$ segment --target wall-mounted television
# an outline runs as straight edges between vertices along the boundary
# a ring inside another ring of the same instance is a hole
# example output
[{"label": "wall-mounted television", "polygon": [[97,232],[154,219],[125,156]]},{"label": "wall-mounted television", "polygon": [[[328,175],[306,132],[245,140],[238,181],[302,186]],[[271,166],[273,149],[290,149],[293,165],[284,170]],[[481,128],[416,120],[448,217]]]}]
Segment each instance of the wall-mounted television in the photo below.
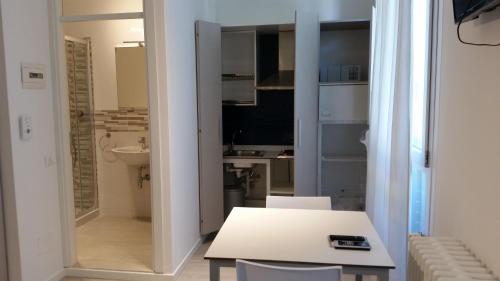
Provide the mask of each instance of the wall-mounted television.
[{"label": "wall-mounted television", "polygon": [[478,17],[482,13],[489,11],[495,8],[500,5],[500,0],[453,0],[454,12],[455,23],[465,22],[472,20]]}]

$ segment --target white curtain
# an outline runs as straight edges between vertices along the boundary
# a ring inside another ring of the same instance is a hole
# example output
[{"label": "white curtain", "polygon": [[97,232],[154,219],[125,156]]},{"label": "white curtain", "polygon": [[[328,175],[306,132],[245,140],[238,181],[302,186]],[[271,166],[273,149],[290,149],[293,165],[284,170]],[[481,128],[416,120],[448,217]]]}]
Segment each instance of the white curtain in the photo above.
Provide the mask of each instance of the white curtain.
[{"label": "white curtain", "polygon": [[372,57],[371,82],[370,129],[368,137],[367,212],[379,233],[396,265],[397,269],[391,272],[391,281],[406,281],[406,272],[408,216],[409,166],[410,98],[410,80],[411,6],[411,0],[377,0],[373,10]]}]

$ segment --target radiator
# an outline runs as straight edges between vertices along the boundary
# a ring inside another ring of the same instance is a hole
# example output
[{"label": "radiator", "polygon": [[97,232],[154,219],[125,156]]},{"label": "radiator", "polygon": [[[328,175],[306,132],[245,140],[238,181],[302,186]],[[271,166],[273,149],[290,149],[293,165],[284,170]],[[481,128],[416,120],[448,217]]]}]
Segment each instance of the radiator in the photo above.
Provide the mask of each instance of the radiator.
[{"label": "radiator", "polygon": [[498,280],[488,268],[459,240],[449,237],[434,237],[410,236],[409,243],[408,274],[408,281],[455,281]]}]

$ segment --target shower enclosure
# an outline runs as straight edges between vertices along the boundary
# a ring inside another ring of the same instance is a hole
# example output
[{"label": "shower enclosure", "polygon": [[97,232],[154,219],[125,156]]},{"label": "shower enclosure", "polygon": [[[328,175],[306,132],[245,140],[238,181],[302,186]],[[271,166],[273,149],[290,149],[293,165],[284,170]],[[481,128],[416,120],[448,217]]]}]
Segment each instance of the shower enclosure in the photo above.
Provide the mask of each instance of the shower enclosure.
[{"label": "shower enclosure", "polygon": [[70,126],[70,141],[72,160],[73,181],[75,214],[77,219],[97,210],[98,206],[98,194],[96,164],[93,100],[90,42],[88,39],[82,39],[66,37],[65,42],[67,69],[68,91]]}]

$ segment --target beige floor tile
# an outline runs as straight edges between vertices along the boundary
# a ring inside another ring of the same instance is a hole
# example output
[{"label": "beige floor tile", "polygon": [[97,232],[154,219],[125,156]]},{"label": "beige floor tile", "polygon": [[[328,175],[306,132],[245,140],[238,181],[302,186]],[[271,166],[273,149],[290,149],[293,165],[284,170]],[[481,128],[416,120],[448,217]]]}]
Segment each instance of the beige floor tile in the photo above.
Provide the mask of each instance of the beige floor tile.
[{"label": "beige floor tile", "polygon": [[[193,256],[179,277],[178,281],[209,281],[209,262],[203,258],[210,245],[210,241],[202,244]],[[144,232],[144,226],[140,223],[136,222],[118,221],[112,218],[99,218],[100,220],[94,225],[87,226],[84,230],[79,230],[79,235],[88,235],[92,236],[91,241],[101,241],[95,235],[94,233],[100,233],[101,228],[107,228],[104,226],[110,224],[115,226],[106,229],[106,235],[110,235],[119,231],[129,231],[133,230],[137,232],[137,228]],[[122,268],[129,267],[144,268],[150,268],[150,264],[146,267],[143,263],[140,267],[137,263],[133,264],[138,260],[145,259],[145,257],[139,258],[130,258],[132,254],[128,253],[129,258],[125,259],[116,259],[112,261],[108,258],[106,259],[102,259],[98,262],[88,260],[86,264],[91,264],[95,266],[102,266],[106,262],[110,265]],[[221,281],[236,281],[236,273],[235,268],[221,268]],[[113,281],[111,280],[93,279],[67,278],[63,281]],[[355,277],[351,275],[344,275],[341,281],[354,281]],[[365,277],[363,281],[374,281],[376,278]],[[100,244],[102,242],[98,242],[95,246]],[[128,238],[131,242],[134,239]],[[132,251],[132,248],[126,248],[128,249]],[[123,265],[119,263],[123,261]],[[108,231],[113,233],[107,233]]]},{"label": "beige floor tile", "polygon": [[104,216],[95,219],[77,228],[76,233],[77,254],[78,266],[84,268],[121,270],[136,271],[144,271],[148,272],[152,271],[152,241],[151,222],[136,219],[109,217]]},{"label": "beige floor tile", "polygon": [[[209,281],[209,261],[202,258],[210,246],[210,242],[208,242],[203,244],[193,256],[189,263],[186,267],[178,280],[179,281]],[[222,268],[220,276],[222,281],[236,281],[236,272],[235,268]],[[345,275],[342,277],[342,281],[355,281],[355,276],[351,275]],[[377,278],[372,278],[365,276],[363,281],[375,281]]]}]

